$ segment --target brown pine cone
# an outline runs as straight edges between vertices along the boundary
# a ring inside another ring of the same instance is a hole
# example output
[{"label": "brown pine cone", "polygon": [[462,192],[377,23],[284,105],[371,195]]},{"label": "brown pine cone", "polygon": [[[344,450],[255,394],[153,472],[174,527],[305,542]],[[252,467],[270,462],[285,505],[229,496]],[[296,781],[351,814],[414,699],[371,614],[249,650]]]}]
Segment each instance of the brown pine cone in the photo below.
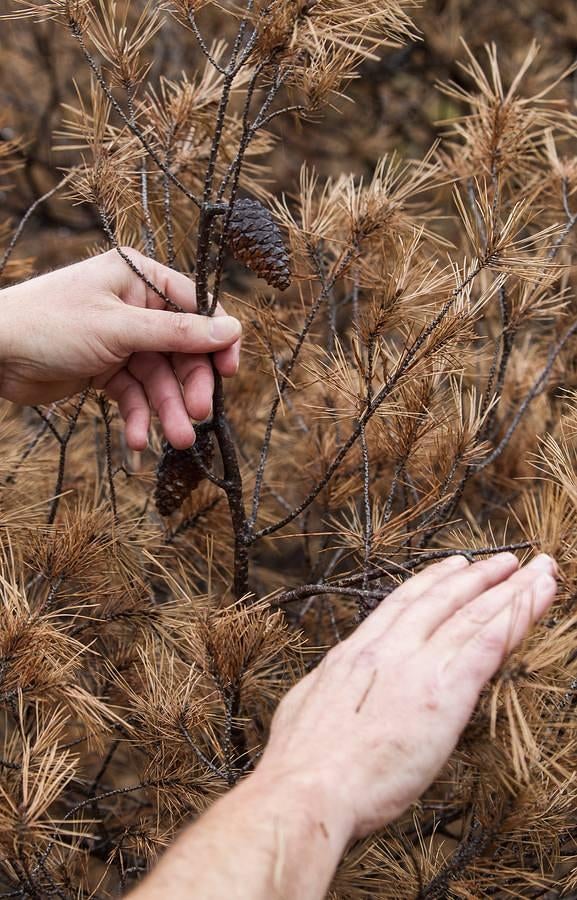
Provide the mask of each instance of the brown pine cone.
[{"label": "brown pine cone", "polygon": [[206,469],[211,466],[213,455],[212,428],[206,425],[195,426],[196,440],[194,447],[186,450],[177,450],[167,444],[159,461],[157,469],[157,478],[155,492],[155,502],[158,512],[163,516],[168,516],[180,508],[188,496],[206,478],[198,463],[199,458]]},{"label": "brown pine cone", "polygon": [[227,245],[236,259],[277,289],[284,290],[289,287],[291,280],[289,257],[281,232],[270,211],[258,201],[247,198],[243,198],[234,202],[229,224]]}]

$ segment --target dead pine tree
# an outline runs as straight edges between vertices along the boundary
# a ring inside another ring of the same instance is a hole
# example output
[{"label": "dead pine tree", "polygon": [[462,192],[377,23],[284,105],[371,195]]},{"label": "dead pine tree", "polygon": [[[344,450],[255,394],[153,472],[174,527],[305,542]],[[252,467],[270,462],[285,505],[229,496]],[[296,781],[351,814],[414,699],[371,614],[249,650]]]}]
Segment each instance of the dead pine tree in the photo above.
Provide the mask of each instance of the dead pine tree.
[{"label": "dead pine tree", "polygon": [[[275,704],[292,683],[420,566],[459,551],[474,559],[509,548],[525,559],[541,548],[557,556],[562,570],[558,602],[484,692],[474,716],[445,770],[419,803],[395,826],[350,848],[329,893],[332,898],[571,897],[575,891],[575,697],[576,489],[575,245],[577,173],[569,32],[575,11],[566,3],[544,27],[539,0],[490,7],[509,43],[500,50],[467,31],[467,3],[417,5],[407,0],[361,0],[354,10],[340,0],[160,4],[117,0],[3,1],[1,35],[0,181],[7,222],[0,225],[0,279],[7,285],[52,262],[43,255],[58,227],[60,263],[111,247],[144,282],[153,305],[183,311],[142,264],[143,254],[186,273],[195,286],[199,313],[214,316],[219,302],[243,321],[243,366],[226,388],[216,371],[213,414],[187,452],[166,445],[155,424],[142,459],[127,451],[115,409],[93,391],[46,408],[1,410],[0,511],[1,588],[0,896],[117,897],[143,875],[178,829],[251,770],[263,749]],[[526,20],[543,29],[543,52],[527,39]],[[491,40],[491,24],[479,16],[478,31]]]}]

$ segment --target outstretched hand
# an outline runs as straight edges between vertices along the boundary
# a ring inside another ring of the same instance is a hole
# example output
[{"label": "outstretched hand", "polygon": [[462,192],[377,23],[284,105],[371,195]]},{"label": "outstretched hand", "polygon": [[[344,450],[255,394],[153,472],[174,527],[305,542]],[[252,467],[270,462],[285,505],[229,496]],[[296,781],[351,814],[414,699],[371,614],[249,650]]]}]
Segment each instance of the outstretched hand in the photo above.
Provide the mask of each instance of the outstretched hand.
[{"label": "outstretched hand", "polygon": [[543,554],[521,569],[515,555],[505,553],[470,565],[462,555],[428,567],[396,589],[349,638],[331,650],[322,663],[288,693],[275,714],[270,740],[256,775],[272,774],[273,780],[304,780],[321,793],[318,808],[327,802],[333,813],[327,819],[344,827],[347,837],[364,835],[395,819],[429,786],[453,749],[474,708],[482,687],[552,602],[556,592],[556,563]]},{"label": "outstretched hand", "polygon": [[271,896],[294,900],[319,900],[326,895],[333,873],[349,842],[391,822],[425,791],[451,753],[474,708],[483,685],[496,672],[506,656],[552,603],[556,589],[556,564],[543,554],[521,569],[514,555],[503,554],[471,565],[459,555],[429,567],[391,593],[349,638],[332,649],[321,664],[286,694],[274,717],[269,742],[255,771],[186,830],[133,895],[136,900],[162,900],[169,893],[173,900],[233,897],[237,900],[270,900]]},{"label": "outstretched hand", "polygon": [[117,403],[125,424],[127,445],[136,451],[146,448],[151,412],[157,413],[167,440],[177,449],[189,448],[195,440],[192,420],[201,421],[211,416],[214,379],[210,353],[217,370],[224,378],[235,374],[239,364],[241,326],[239,320],[226,315],[220,306],[212,319],[196,314],[195,288],[190,279],[134,251],[125,251],[140,271],[187,314],[165,310],[163,300],[134,273],[115,250],[9,288],[0,293],[0,396],[19,404],[43,404],[72,395],[90,385],[102,390]]}]

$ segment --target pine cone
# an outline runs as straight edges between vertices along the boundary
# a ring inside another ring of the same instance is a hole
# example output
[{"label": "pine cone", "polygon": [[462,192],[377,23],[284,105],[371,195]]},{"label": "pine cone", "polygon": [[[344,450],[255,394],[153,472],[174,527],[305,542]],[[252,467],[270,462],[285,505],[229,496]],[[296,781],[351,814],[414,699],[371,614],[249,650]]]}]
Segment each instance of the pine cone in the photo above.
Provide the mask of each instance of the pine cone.
[{"label": "pine cone", "polygon": [[168,516],[180,508],[189,495],[205,478],[204,474],[197,461],[199,457],[206,469],[211,465],[213,453],[212,430],[210,426],[195,426],[196,440],[194,447],[186,450],[177,450],[167,444],[160,459],[157,469],[157,479],[155,493],[155,502],[158,512],[163,516]]},{"label": "pine cone", "polygon": [[280,290],[284,290],[289,287],[291,279],[289,255],[284,243],[281,232],[270,211],[258,201],[247,198],[243,198],[234,202],[229,224],[228,246],[235,258],[270,284]]}]

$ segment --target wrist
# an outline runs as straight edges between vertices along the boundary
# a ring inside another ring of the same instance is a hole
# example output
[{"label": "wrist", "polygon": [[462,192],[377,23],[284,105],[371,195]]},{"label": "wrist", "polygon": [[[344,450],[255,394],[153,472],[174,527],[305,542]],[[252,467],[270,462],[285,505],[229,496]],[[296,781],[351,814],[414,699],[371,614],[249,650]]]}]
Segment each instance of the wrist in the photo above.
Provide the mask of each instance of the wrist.
[{"label": "wrist", "polygon": [[164,898],[168,893],[176,897],[234,897],[240,900],[267,900],[281,896],[287,900],[315,900],[326,895],[335,872],[348,843],[350,833],[346,818],[332,806],[331,795],[325,791],[321,780],[306,772],[295,772],[283,767],[281,760],[266,753],[258,768],[231,791],[223,795],[202,817],[183,833],[135,895],[144,898]]},{"label": "wrist", "polygon": [[326,775],[305,767],[295,768],[266,753],[254,772],[244,785],[269,797],[270,802],[278,808],[288,820],[293,820],[298,827],[328,846],[339,859],[354,834],[354,817],[351,805],[346,802],[340,787]]},{"label": "wrist", "polygon": [[314,776],[314,772],[285,767],[280,759],[265,755],[255,772],[236,789],[243,821],[251,814],[261,822],[260,828],[266,833],[267,859],[272,863],[269,870],[267,896],[279,896],[297,900],[315,900],[325,896],[351,836],[351,828],[348,818],[339,804],[334,803],[334,798],[323,778]]}]

